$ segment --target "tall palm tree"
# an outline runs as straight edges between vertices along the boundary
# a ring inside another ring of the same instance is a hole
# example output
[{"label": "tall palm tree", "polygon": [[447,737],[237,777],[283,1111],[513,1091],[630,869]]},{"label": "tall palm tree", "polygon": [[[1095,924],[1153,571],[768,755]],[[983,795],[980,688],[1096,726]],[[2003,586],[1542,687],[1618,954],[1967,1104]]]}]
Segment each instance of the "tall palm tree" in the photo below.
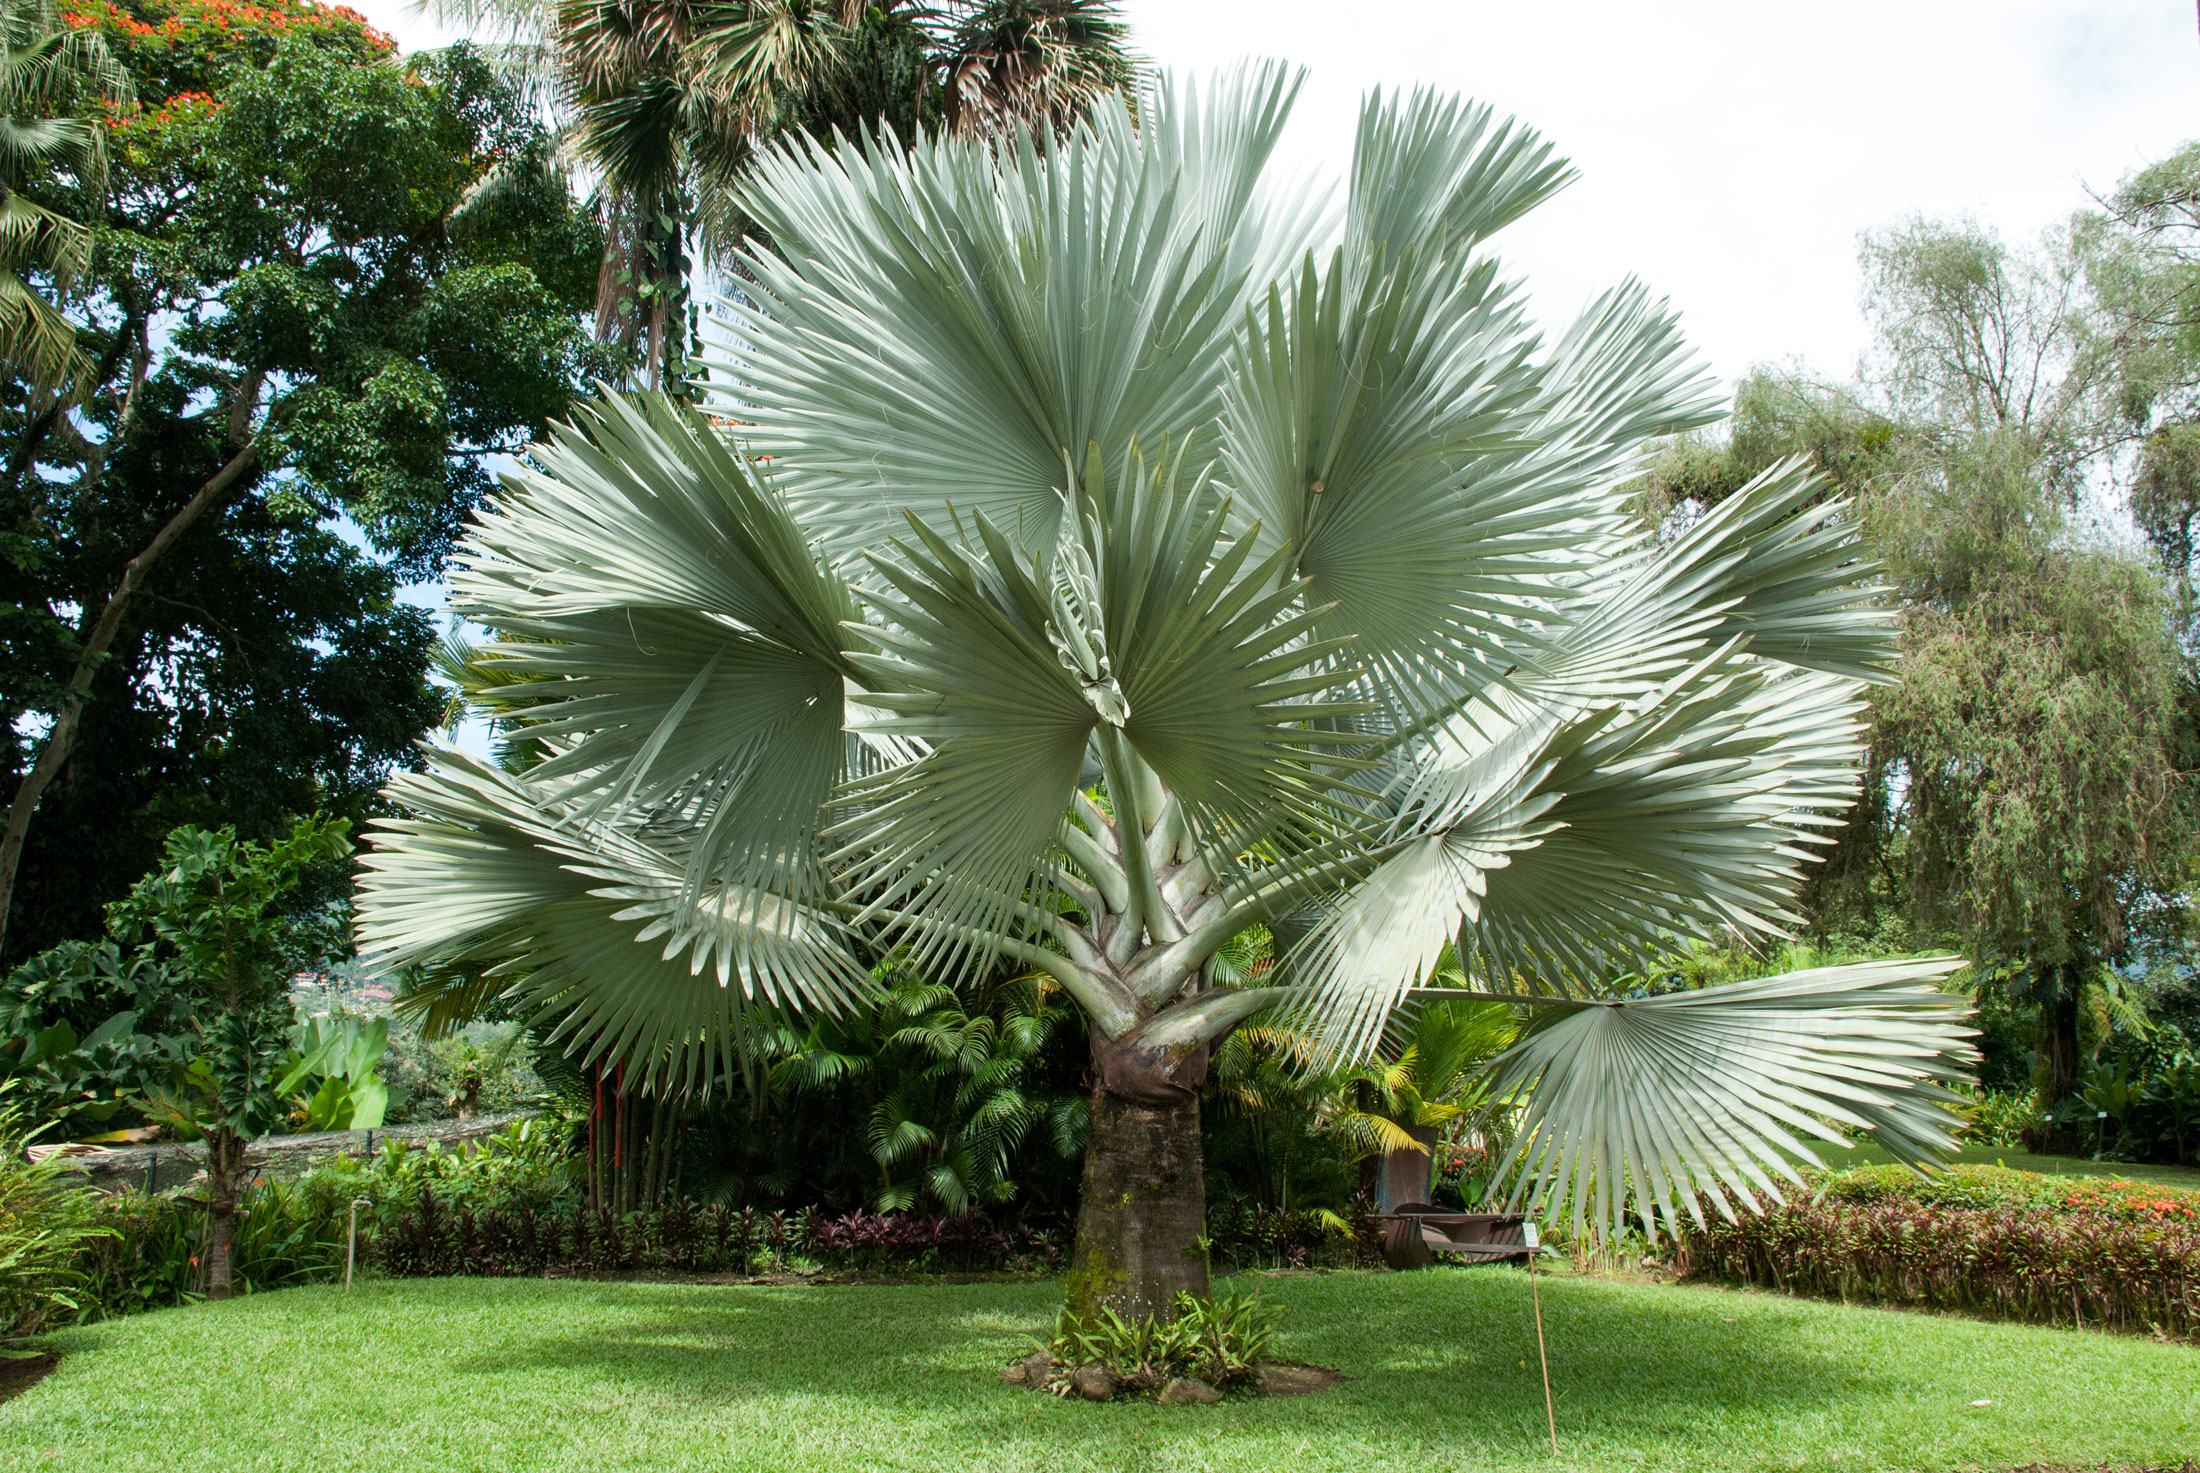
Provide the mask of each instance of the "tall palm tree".
[{"label": "tall palm tree", "polygon": [[63,393],[89,365],[76,345],[74,329],[37,282],[61,292],[90,265],[93,238],[91,225],[25,193],[70,176],[87,210],[97,208],[105,192],[105,111],[120,111],[133,101],[132,83],[95,32],[68,26],[49,0],[0,0],[0,361],[37,394]]},{"label": "tall palm tree", "polygon": [[[1206,1288],[1198,1098],[1214,1042],[1271,1009],[1314,1034],[1317,1062],[1363,1058],[1449,945],[1480,995],[1525,1008],[1533,1030],[1494,1064],[1492,1088],[1525,1102],[1523,1174],[1544,1205],[1616,1220],[1628,1186],[1646,1224],[1756,1200],[1845,1125],[1916,1156],[1952,1145],[1947,1081],[1968,1054],[1962,1006],[1933,987],[1952,960],[1831,969],[1634,1002],[1600,992],[1625,959],[1683,936],[1780,933],[1805,859],[1857,792],[1859,692],[1892,658],[1892,623],[1840,507],[1800,463],[1778,466],[1669,541],[1631,520],[1622,486],[1645,438],[1712,419],[1714,396],[1664,307],[1628,283],[1545,343],[1484,243],[1571,177],[1539,135],[1438,95],[1370,98],[1341,211],[1264,178],[1297,81],[1267,67],[1093,111],[1068,134],[772,151],[741,196],[772,244],[743,254],[747,290],[717,307],[715,371],[740,447],[704,412],[654,397],[605,399],[539,449],[469,536],[454,602],[504,638],[485,653],[529,678],[481,694],[556,755],[517,776],[445,748],[389,790],[406,815],[381,825],[360,887],[360,943],[379,963],[491,962],[581,1050],[675,1089],[736,1065],[744,1032],[785,1012],[853,1009],[875,993],[860,956],[897,944],[932,978],[1006,959],[1052,977],[1088,1020],[1094,1085],[1070,1301],[1146,1314]],[[1216,985],[1209,960],[1255,923],[1294,935],[1278,966],[1245,985]]]},{"label": "tall palm tree", "polygon": [[[609,237],[598,293],[598,335],[633,349],[640,383],[657,388],[682,381],[688,371],[690,294],[696,256],[725,256],[755,225],[739,205],[737,184],[760,149],[782,134],[805,130],[818,137],[884,132],[906,142],[942,126],[982,134],[1041,120],[1061,126],[1136,78],[1123,27],[1110,0],[959,0],[943,6],[876,0],[439,0],[438,17],[519,38],[501,50],[539,83],[541,94],[565,117],[571,161],[598,184]],[[514,167],[545,168],[537,158]]]}]

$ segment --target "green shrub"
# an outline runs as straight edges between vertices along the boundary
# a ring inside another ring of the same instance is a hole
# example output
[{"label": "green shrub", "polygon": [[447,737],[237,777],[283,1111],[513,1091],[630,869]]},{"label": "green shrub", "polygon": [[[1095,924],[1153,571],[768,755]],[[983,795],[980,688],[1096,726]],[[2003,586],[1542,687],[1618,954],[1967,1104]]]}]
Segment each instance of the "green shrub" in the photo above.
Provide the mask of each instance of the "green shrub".
[{"label": "green shrub", "polygon": [[2034,1174],[1997,1166],[1962,1164],[1935,1169],[1923,1175],[1903,1165],[1868,1165],[1822,1176],[1815,1185],[1819,1196],[1858,1205],[1894,1200],[1971,1209],[2038,1205],[2051,1179]]},{"label": "green shrub", "polygon": [[197,1297],[198,1251],[204,1228],[204,1212],[178,1204],[174,1197],[129,1190],[100,1201],[97,1219],[106,1232],[84,1245],[75,1262],[85,1284],[78,1317],[88,1320],[113,1318],[189,1302]]},{"label": "green shrub", "polygon": [[2014,1149],[2021,1144],[2024,1131],[2037,1120],[2039,1113],[2036,1095],[2029,1091],[1960,1090],[1967,1100],[1963,1110],[1966,1123],[1959,1133],[1961,1139],[1971,1144],[1997,1148]]},{"label": "green shrub", "polygon": [[[25,1153],[29,1137],[22,1127],[19,1107],[0,1103],[0,1355],[16,1354],[11,1345],[37,1333],[57,1316],[80,1308],[83,1278],[75,1262],[82,1247],[102,1232],[94,1214],[95,1200],[89,1191],[68,1181],[63,1159],[29,1160]],[[1,1091],[12,1082],[0,1082]]]},{"label": "green shrub", "polygon": [[[79,1319],[111,1318],[191,1302],[204,1290],[200,1261],[207,1229],[205,1211],[196,1198],[131,1190],[100,1199],[93,1211],[100,1234],[81,1248],[73,1264],[82,1285],[77,1306]],[[246,1190],[232,1247],[233,1288],[239,1293],[258,1292],[332,1278],[341,1273],[350,1199],[334,1181],[308,1179],[293,1182],[269,1181]],[[361,1232],[365,1235],[370,1221],[362,1214]]]},{"label": "green shrub", "polygon": [[1676,1265],[1683,1275],[1752,1284],[1817,1296],[1915,1305],[2008,1318],[2166,1333],[2200,1340],[2200,1193],[2117,1179],[2052,1177],[1995,1167],[1957,1166],[1920,1176],[1904,1168],[1876,1166],[1826,1176],[1812,1197],[1677,1236]]},{"label": "green shrub", "polygon": [[566,1204],[578,1191],[581,1163],[571,1155],[572,1125],[558,1118],[546,1117],[519,1121],[482,1140],[456,1145],[387,1140],[373,1157],[336,1156],[325,1159],[299,1181],[301,1187],[349,1202],[356,1197],[370,1202],[375,1226],[386,1230],[427,1191],[447,1210],[547,1212]]},{"label": "green shrub", "polygon": [[548,1094],[531,1064],[531,1051],[523,1037],[508,1036],[502,1041],[482,1041],[461,1035],[428,1041],[409,1027],[393,1032],[386,1069],[393,1086],[392,1124],[502,1114],[541,1102]]},{"label": "green shrub", "polygon": [[1099,1365],[1121,1386],[1152,1391],[1175,1377],[1196,1377],[1218,1387],[1250,1381],[1260,1363],[1268,1358],[1281,1308],[1261,1304],[1256,1294],[1229,1294],[1208,1299],[1178,1293],[1175,1317],[1150,1316],[1128,1321],[1109,1307],[1086,1319],[1063,1307],[1052,1338],[1040,1344],[1053,1369],[1047,1386],[1061,1395],[1069,1391],[1068,1373],[1083,1365]]}]

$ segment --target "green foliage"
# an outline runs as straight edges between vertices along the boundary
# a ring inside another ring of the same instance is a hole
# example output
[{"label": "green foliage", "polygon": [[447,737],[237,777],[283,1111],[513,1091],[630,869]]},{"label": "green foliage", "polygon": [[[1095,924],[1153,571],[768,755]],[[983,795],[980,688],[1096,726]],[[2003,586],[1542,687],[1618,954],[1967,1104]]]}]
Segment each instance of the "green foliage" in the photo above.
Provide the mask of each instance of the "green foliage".
[{"label": "green foliage", "polygon": [[455,1145],[388,1138],[370,1160],[343,1154],[324,1159],[299,1184],[302,1189],[347,1201],[360,1197],[373,1205],[362,1209],[362,1221],[386,1230],[403,1210],[418,1203],[424,1193],[431,1193],[447,1209],[548,1211],[569,1204],[576,1189],[579,1164],[572,1155],[573,1129],[563,1120],[547,1117],[519,1121],[479,1141]]},{"label": "green foliage", "polygon": [[[1504,1003],[1485,1000],[1448,1000],[1438,997],[1423,1003],[1410,1017],[1393,1024],[1397,1042],[1371,1062],[1346,1071],[1336,1084],[1339,1100],[1328,1126],[1352,1161],[1393,1149],[1426,1150],[1407,1131],[1452,1126],[1483,1106],[1489,1083],[1488,1064],[1514,1042],[1519,1030],[1517,1009]],[[1465,985],[1464,977],[1439,972],[1434,986]]]},{"label": "green foliage", "polygon": [[190,1008],[160,963],[144,950],[104,938],[97,942],[70,942],[30,958],[0,980],[0,1071],[22,1091],[31,1115],[64,1138],[97,1132],[134,1112],[148,1087],[164,1082],[183,1061],[174,1043],[187,1029]]},{"label": "green foliage", "polygon": [[11,782],[27,768],[121,570],[219,469],[245,454],[237,480],[154,565],[95,670],[68,773],[42,797],[11,907],[7,961],[98,931],[100,910],[153,861],[164,833],[185,821],[268,839],[296,813],[324,808],[356,818],[435,713],[438,698],[423,673],[434,621],[395,597],[400,583],[437,574],[454,534],[488,486],[491,457],[518,451],[613,361],[584,331],[602,237],[561,181],[547,177],[464,219],[459,207],[500,163],[547,146],[541,123],[484,56],[467,50],[400,64],[357,17],[299,0],[240,6],[206,0],[85,0],[65,6],[78,35],[102,37],[149,105],[116,125],[108,191],[97,200],[59,174],[33,191],[40,204],[105,220],[68,312],[89,365],[78,410],[54,415],[15,386],[0,391],[0,719]]},{"label": "green foliage", "polygon": [[2036,1121],[2040,1113],[2036,1094],[2028,1090],[1960,1089],[1956,1090],[1966,1098],[1966,1122],[1961,1138],[1968,1144],[1981,1146],[2014,1147],[2019,1146],[2024,1131]]},{"label": "green foliage", "polygon": [[370,1129],[383,1124],[389,1101],[389,1087],[377,1070],[390,1038],[388,1019],[303,1019],[291,1030],[292,1053],[275,1088],[278,1095],[288,1097],[305,1085],[315,1085],[306,1092],[301,1125],[307,1131]]},{"label": "green foliage", "polygon": [[382,1072],[390,1083],[391,1101],[388,1121],[397,1124],[501,1114],[544,1103],[548,1090],[533,1068],[534,1051],[523,1028],[516,1024],[501,1025],[502,1037],[495,1037],[493,1024],[431,1040],[402,1023],[393,1030]]},{"label": "green foliage", "polygon": [[106,178],[106,113],[130,107],[133,89],[100,37],[69,23],[50,0],[8,0],[0,9],[0,363],[36,399],[47,403],[79,393],[92,363],[76,346],[75,331],[49,294],[69,292],[91,264],[94,230],[89,211],[69,213],[38,202],[32,193],[56,176],[70,176],[95,207]]},{"label": "green foliage", "polygon": [[[239,840],[232,828],[212,832],[187,825],[170,834],[161,865],[107,909],[108,937],[98,944],[67,943],[16,968],[0,991],[0,1069],[23,1080],[58,1126],[109,1125],[127,1107],[187,1138],[218,1131],[251,1141],[283,1122],[286,1106],[281,1078],[292,1050],[289,977],[341,945],[341,921],[300,886],[350,852],[346,820],[305,819],[269,845]],[[79,1038],[74,1021],[94,1012],[104,1021]]]},{"label": "green foliage", "polygon": [[[198,1301],[205,1294],[208,1221],[202,1204],[173,1192],[154,1195],[134,1189],[107,1196],[87,1195],[87,1214],[99,1233],[79,1250],[71,1266],[82,1287],[73,1310],[77,1321],[107,1320]],[[239,1293],[263,1292],[341,1276],[349,1217],[348,1185],[341,1177],[317,1173],[295,1181],[271,1179],[244,1190],[232,1248],[233,1289]],[[362,1236],[372,1220],[361,1214]]]},{"label": "green foliage", "polygon": [[92,1195],[68,1181],[66,1162],[56,1156],[33,1162],[24,1153],[35,1133],[26,1130],[23,1106],[10,1081],[0,1080],[0,1359],[25,1353],[19,1341],[37,1333],[58,1317],[81,1310],[86,1300],[78,1256],[105,1231],[93,1208]]},{"label": "green foliage", "polygon": [[1107,1306],[1082,1319],[1066,1305],[1059,1314],[1051,1338],[1035,1342],[1058,1370],[1050,1388],[1060,1395],[1071,1394],[1065,1372],[1083,1365],[1099,1365],[1120,1384],[1143,1390],[1156,1390],[1175,1377],[1195,1377],[1218,1387],[1248,1382],[1271,1351],[1282,1307],[1261,1302],[1258,1293],[1232,1293],[1205,1298],[1179,1293],[1172,1316],[1150,1315],[1129,1321]]},{"label": "green foliage", "polygon": [[717,1134],[718,1141],[695,1143],[683,1157],[682,1186],[702,1200],[761,1206],[790,1200],[868,1201],[876,1211],[936,1210],[954,1216],[1015,1203],[1043,1211],[1066,1196],[1084,1146],[1088,1109],[1077,1079],[1086,1052],[1075,1013],[1051,980],[1035,975],[996,976],[964,995],[924,980],[902,957],[880,964],[883,994],[877,1005],[758,1039],[755,1076],[733,1086],[740,1098],[691,1118],[690,1135]]},{"label": "green foliage", "polygon": [[1210,1222],[1233,1213],[1287,1214],[1312,1207],[1341,1212],[1349,1210],[1358,1187],[1357,1175],[1341,1147],[1342,1139],[1323,1129],[1323,1113],[1335,1095],[1340,1071],[1310,1067],[1314,1041],[1302,1032],[1279,1024],[1258,1022],[1240,1026],[1215,1047],[1203,1099],[1203,1158],[1209,1180]]}]

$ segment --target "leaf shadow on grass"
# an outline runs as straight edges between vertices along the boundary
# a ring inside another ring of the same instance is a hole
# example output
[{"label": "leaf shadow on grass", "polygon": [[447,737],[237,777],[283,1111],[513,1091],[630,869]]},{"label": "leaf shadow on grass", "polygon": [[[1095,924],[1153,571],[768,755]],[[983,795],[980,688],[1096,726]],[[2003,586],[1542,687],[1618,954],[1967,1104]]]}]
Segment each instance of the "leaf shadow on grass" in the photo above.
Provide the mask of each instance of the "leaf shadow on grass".
[{"label": "leaf shadow on grass", "polygon": [[[1544,1410],[1527,1286],[1521,1275],[1472,1270],[1456,1274],[1268,1281],[1260,1287],[1288,1310],[1278,1354],[1341,1369],[1352,1379],[1312,1398],[1237,1400],[1193,1411],[1145,1404],[1099,1407],[1064,1402],[999,1383],[997,1373],[1052,1316],[1056,1286],[842,1287],[785,1290],[621,1285],[621,1323],[616,1333],[546,1331],[536,1343],[478,1362],[483,1373],[543,1368],[565,1377],[602,1378],[685,1407],[731,1409],[797,1397],[813,1424],[890,1422],[898,1416],[979,1447],[1014,1441],[1080,1454],[1096,1434],[1157,1441],[1196,1428],[1203,1443],[1268,1437],[1302,1424],[1389,1454],[1472,1441],[1507,1446],[1543,1435]],[[1603,1436],[1641,1439],[1715,1421],[1785,1420],[1883,1389],[1876,1369],[1802,1344],[1778,1314],[1741,1315],[1706,1338],[1707,1313],[1669,1296],[1616,1298],[1586,1285],[1545,1290],[1544,1312],[1561,1415],[1592,1413]]]}]

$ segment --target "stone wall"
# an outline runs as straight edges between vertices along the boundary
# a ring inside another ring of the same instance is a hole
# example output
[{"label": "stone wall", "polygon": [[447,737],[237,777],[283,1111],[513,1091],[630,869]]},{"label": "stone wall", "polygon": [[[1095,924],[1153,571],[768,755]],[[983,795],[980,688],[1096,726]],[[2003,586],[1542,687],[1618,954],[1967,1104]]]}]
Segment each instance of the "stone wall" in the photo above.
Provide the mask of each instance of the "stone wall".
[{"label": "stone wall", "polygon": [[[429,1122],[363,1131],[328,1132],[266,1137],[252,1145],[248,1159],[264,1176],[280,1178],[302,1174],[320,1160],[338,1154],[362,1155],[380,1150],[387,1141],[438,1142],[447,1145],[484,1138],[536,1113],[532,1111],[458,1121]],[[153,1145],[98,1148],[87,1154],[71,1154],[67,1158],[96,1190],[117,1191],[132,1187],[165,1190],[184,1185],[202,1174],[205,1151],[198,1143],[163,1143]]]}]

